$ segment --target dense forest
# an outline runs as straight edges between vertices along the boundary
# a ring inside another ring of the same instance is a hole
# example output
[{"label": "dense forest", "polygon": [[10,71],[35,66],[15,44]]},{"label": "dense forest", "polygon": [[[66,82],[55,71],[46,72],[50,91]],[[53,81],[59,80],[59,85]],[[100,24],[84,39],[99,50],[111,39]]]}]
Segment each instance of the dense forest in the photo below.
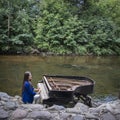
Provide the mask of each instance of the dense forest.
[{"label": "dense forest", "polygon": [[41,52],[47,52],[56,54],[67,55],[73,54],[80,55],[120,55],[120,4],[119,0],[0,0],[0,54],[19,54],[30,53],[34,50],[37,50]]}]

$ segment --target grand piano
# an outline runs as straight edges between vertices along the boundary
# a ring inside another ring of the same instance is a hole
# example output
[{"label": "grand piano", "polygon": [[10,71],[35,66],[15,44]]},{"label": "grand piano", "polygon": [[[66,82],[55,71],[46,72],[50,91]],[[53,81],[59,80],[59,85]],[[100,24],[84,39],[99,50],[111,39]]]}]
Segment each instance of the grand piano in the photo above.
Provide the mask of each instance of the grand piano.
[{"label": "grand piano", "polygon": [[91,99],[92,98],[87,95],[93,93],[94,89],[94,86],[95,82],[91,79],[86,77],[80,76],[70,76],[54,75],[43,75],[42,81],[38,82],[37,87],[41,89],[40,95],[40,99],[41,103],[50,105],[57,104],[61,104],[65,103],[66,104],[72,102],[76,103],[77,102],[81,99],[85,105],[92,106]]}]

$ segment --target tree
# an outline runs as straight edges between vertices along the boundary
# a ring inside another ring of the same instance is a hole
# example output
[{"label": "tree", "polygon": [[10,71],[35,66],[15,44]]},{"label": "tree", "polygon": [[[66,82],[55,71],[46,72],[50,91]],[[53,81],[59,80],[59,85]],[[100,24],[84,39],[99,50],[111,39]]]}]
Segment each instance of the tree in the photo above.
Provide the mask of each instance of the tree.
[{"label": "tree", "polygon": [[1,8],[0,11],[0,27],[1,25],[0,32],[1,32],[0,39],[1,37],[0,42],[1,42],[0,47],[1,51],[6,52],[7,52],[11,53],[16,51],[17,52],[22,52],[23,50],[23,46],[30,45],[33,43],[32,38],[33,40],[31,29],[31,24],[32,20],[29,15],[28,10],[28,8],[30,4],[28,1],[14,0],[1,0],[0,3]]}]

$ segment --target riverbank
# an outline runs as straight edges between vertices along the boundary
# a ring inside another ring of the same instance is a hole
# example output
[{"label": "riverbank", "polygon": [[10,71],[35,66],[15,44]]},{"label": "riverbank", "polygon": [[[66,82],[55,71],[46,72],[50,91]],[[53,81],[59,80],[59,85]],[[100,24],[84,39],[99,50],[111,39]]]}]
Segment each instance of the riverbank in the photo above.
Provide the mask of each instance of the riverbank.
[{"label": "riverbank", "polygon": [[120,101],[118,98],[117,100],[106,103],[103,103],[90,108],[90,107],[87,106],[81,103],[77,103],[73,108],[66,108],[62,106],[55,105],[46,108],[46,106],[42,104],[23,104],[20,96],[10,96],[6,93],[2,92],[0,92],[0,120],[120,120]]}]

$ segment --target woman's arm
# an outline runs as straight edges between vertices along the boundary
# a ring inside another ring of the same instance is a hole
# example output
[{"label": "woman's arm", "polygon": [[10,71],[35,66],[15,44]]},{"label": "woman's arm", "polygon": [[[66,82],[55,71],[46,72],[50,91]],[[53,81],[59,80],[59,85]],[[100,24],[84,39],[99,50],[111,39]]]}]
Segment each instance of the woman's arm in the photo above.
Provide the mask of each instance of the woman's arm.
[{"label": "woman's arm", "polygon": [[37,93],[35,92],[33,87],[32,86],[29,82],[26,82],[25,85],[25,87],[29,94],[34,95]]},{"label": "woman's arm", "polygon": [[34,91],[38,93],[42,92],[41,91],[41,89],[39,88],[34,88]]}]

